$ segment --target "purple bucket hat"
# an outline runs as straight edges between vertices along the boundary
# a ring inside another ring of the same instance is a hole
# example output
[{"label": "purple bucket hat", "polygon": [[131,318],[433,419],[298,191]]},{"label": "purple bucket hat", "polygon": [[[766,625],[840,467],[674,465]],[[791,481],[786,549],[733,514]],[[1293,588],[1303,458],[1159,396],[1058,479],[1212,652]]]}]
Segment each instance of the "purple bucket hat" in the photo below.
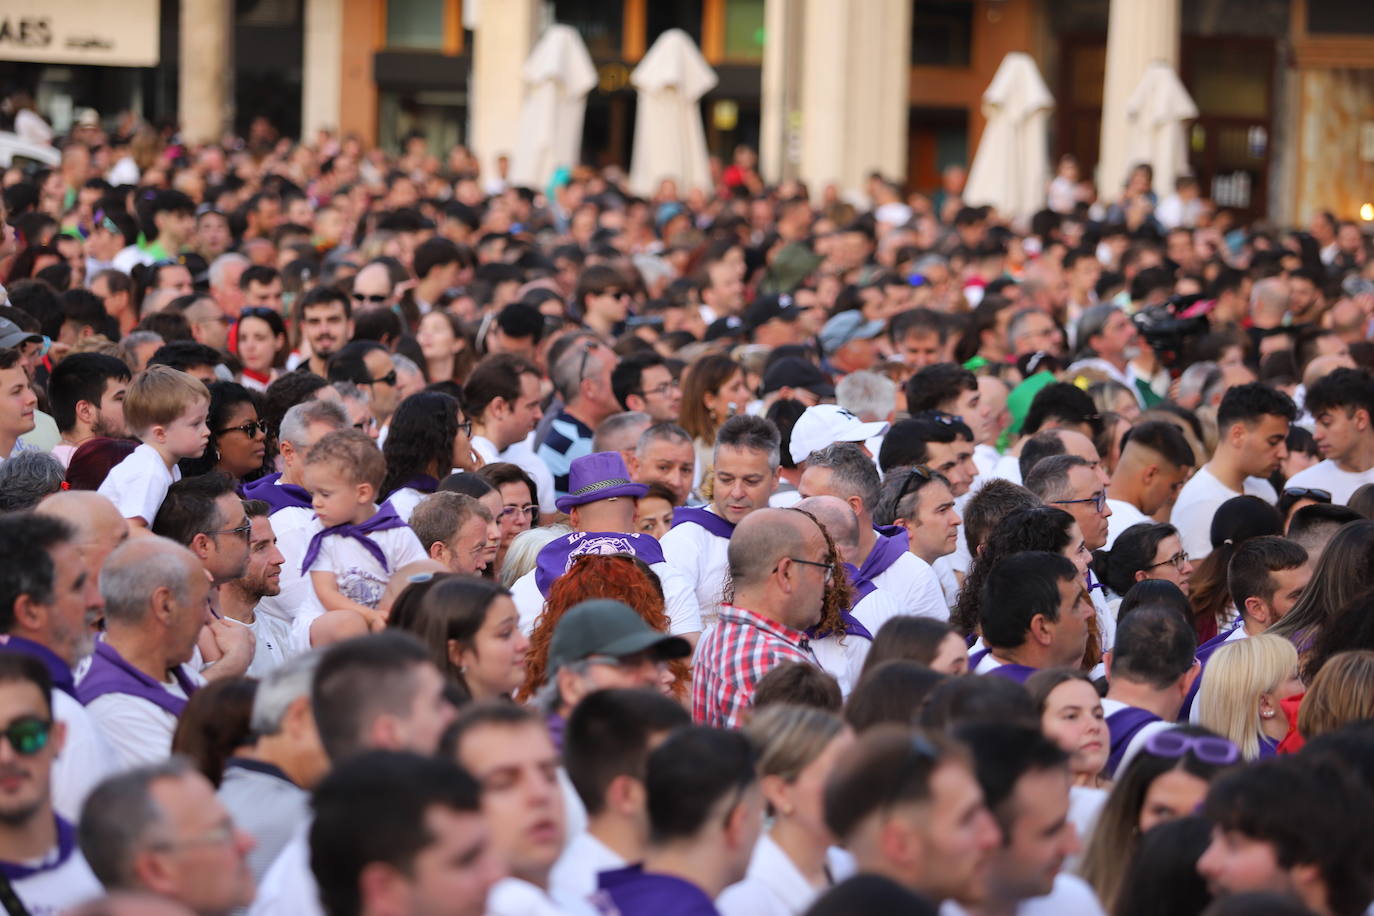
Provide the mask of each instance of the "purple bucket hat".
[{"label": "purple bucket hat", "polygon": [[575,459],[571,463],[569,473],[569,493],[555,501],[559,511],[568,512],[571,508],[592,502],[617,497],[628,497],[637,499],[647,494],[648,486],[630,481],[628,469],[620,452],[597,452]]}]

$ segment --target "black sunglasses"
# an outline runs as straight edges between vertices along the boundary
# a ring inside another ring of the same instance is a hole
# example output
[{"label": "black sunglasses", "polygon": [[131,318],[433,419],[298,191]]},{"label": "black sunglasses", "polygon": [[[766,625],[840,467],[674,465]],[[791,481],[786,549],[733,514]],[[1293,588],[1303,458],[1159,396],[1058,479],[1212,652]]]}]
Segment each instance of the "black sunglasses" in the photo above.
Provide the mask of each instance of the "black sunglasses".
[{"label": "black sunglasses", "polygon": [[894,507],[900,504],[906,495],[912,491],[914,486],[918,491],[920,486],[922,486],[940,477],[925,465],[919,465],[911,467],[894,503]]},{"label": "black sunglasses", "polygon": [[1333,497],[1331,493],[1325,489],[1315,488],[1289,487],[1284,489],[1282,496],[1293,498],[1295,500],[1310,499],[1320,503],[1330,503]]},{"label": "black sunglasses", "polygon": [[24,717],[11,722],[4,730],[0,731],[16,753],[22,756],[30,756],[43,750],[47,745],[53,722],[33,717]]},{"label": "black sunglasses", "polygon": [[366,302],[376,304],[381,304],[387,301],[389,295],[373,294],[370,295],[356,292],[352,293],[352,299],[357,302]]},{"label": "black sunglasses", "polygon": [[238,426],[230,427],[216,431],[215,435],[220,436],[235,431],[242,432],[250,438],[254,437],[259,431],[265,436],[268,430],[266,423],[260,420],[254,420]]},{"label": "black sunglasses", "polygon": [[385,375],[379,378],[372,379],[360,384],[386,384],[390,386],[395,386],[398,378],[397,372],[393,369]]}]

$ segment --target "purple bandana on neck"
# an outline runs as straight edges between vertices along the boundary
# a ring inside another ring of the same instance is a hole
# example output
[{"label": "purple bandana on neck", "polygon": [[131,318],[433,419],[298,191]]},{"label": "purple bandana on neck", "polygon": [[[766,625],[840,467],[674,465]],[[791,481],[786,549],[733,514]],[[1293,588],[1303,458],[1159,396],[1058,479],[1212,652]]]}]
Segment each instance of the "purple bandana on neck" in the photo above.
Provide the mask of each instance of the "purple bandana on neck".
[{"label": "purple bandana on neck", "polygon": [[736,526],[722,517],[703,508],[683,507],[674,509],[673,520],[673,527],[690,522],[698,524],[712,534],[723,538],[730,539]]},{"label": "purple bandana on neck", "polygon": [[[853,589],[853,602],[850,608],[841,613],[841,617],[844,624],[844,634],[856,636],[872,641],[873,635],[852,613],[853,608],[857,606],[859,602],[877,589],[871,581],[859,579],[857,569],[851,564],[845,563],[845,568],[849,575]],[[807,635],[814,639],[818,628],[813,626],[806,630]]]},{"label": "purple bandana on neck", "polygon": [[72,825],[54,814],[53,818],[56,823],[57,845],[57,857],[51,861],[45,856],[43,862],[35,866],[0,861],[0,873],[12,883],[42,872],[52,871],[65,863],[75,850],[77,845],[76,832]]},{"label": "purple bandana on neck", "polygon": [[986,672],[985,676],[995,676],[1010,680],[1023,685],[1028,678],[1039,669],[1017,664],[1004,664]]},{"label": "purple bandana on neck", "polygon": [[418,492],[426,494],[432,494],[438,489],[439,481],[433,477],[421,474],[413,477],[400,484],[392,491],[408,488],[414,489]]},{"label": "purple bandana on neck", "polygon": [[244,498],[264,501],[270,506],[272,515],[284,508],[292,507],[312,509],[312,499],[308,491],[297,485],[276,483],[282,475],[278,473],[264,477],[245,485],[243,489]]},{"label": "purple bandana on neck", "polygon": [[887,570],[909,551],[909,533],[900,526],[875,527],[878,537],[872,549],[858,570],[858,581],[870,581]]},{"label": "purple bandana on neck", "polygon": [[42,662],[49,672],[54,687],[73,697],[77,696],[74,675],[65,662],[47,647],[33,641],[12,635],[0,635],[0,649],[28,655]]},{"label": "purple bandana on neck", "polygon": [[391,572],[382,548],[368,536],[372,533],[393,529],[406,527],[389,502],[383,504],[373,516],[363,523],[356,525],[347,523],[324,529],[314,535],[309,543],[302,565],[301,574],[306,575],[313,563],[317,560],[325,539],[330,536],[350,537],[355,539],[376,559],[385,571]]},{"label": "purple bandana on neck", "polygon": [[[97,643],[89,670],[77,687],[77,696],[83,705],[88,705],[96,699],[107,694],[127,694],[144,699],[175,716],[180,716],[188,701],[170,693],[160,684],[125,660],[112,646],[102,640]],[[199,688],[184,673],[181,665],[172,668],[172,675],[188,698]]]},{"label": "purple bandana on neck", "polygon": [[657,540],[650,535],[613,532],[575,532],[554,540],[544,547],[537,556],[535,570],[535,581],[541,593],[546,596],[555,580],[565,574],[577,557],[587,555],[632,555],[649,565],[664,562],[664,556]]}]

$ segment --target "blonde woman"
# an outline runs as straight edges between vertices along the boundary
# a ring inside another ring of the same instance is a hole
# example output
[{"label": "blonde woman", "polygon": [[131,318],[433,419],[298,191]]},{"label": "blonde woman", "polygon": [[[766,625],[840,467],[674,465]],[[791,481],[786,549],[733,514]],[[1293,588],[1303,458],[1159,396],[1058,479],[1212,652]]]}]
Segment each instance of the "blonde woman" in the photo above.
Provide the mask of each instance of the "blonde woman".
[{"label": "blonde woman", "polygon": [[823,788],[835,764],[853,746],[853,734],[836,715],[816,708],[778,704],[761,710],[744,730],[760,751],[759,768],[761,786],[772,817],[771,824],[758,838],[745,879],[727,888],[716,901],[721,916],[796,916],[806,911],[816,897],[853,871],[845,856],[832,848],[834,841],[824,819]]},{"label": "blonde woman", "polygon": [[1305,742],[1351,723],[1374,718],[1374,651],[1360,650],[1339,653],[1331,657],[1321,668],[1302,700],[1298,715],[1297,730]]},{"label": "blonde woman", "polygon": [[1209,658],[1198,696],[1198,723],[1233,742],[1248,762],[1275,755],[1278,745],[1288,733],[1290,723],[1281,705],[1283,700],[1303,692],[1297,651],[1289,641],[1279,636],[1262,634],[1225,644]]}]

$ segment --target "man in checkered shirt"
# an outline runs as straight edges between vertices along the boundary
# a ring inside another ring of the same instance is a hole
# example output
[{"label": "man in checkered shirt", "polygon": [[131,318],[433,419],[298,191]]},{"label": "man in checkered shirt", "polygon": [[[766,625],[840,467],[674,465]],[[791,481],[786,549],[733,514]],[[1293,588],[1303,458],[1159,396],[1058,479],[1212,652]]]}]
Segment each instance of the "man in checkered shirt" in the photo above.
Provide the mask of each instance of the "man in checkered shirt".
[{"label": "man in checkered shirt", "polygon": [[816,662],[804,630],[819,623],[825,589],[831,573],[826,541],[817,523],[798,511],[783,509],[759,509],[747,516],[734,531],[728,550],[728,563],[735,594],[734,603],[722,606],[717,624],[702,638],[694,661],[693,720],[702,725],[734,728],[742,726],[758,680],[778,664],[790,661]]}]

